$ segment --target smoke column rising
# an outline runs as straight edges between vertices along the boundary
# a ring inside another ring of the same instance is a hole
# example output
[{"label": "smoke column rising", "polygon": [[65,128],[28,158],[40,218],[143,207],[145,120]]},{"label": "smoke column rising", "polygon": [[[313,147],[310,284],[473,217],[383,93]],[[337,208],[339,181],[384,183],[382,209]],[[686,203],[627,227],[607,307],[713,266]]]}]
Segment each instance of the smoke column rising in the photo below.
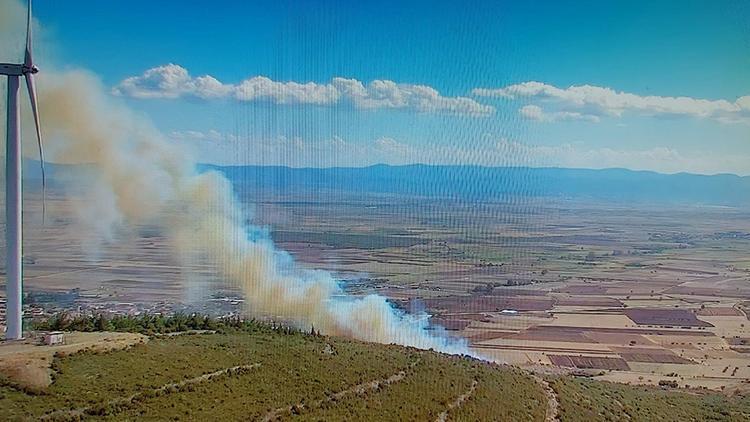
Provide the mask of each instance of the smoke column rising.
[{"label": "smoke column rising", "polygon": [[[295,264],[288,254],[275,248],[271,239],[256,236],[262,231],[245,223],[246,216],[235,197],[230,182],[217,172],[199,173],[188,155],[168,140],[147,121],[112,98],[94,75],[82,70],[58,72],[44,67],[38,76],[40,112],[50,158],[55,161],[85,163],[93,169],[95,186],[78,214],[89,216],[81,222],[104,239],[112,240],[116,229],[147,224],[158,226],[169,239],[174,256],[179,262],[188,263],[198,259],[205,260],[217,269],[219,277],[240,287],[245,296],[249,314],[277,315],[303,328],[313,325],[324,334],[346,336],[379,343],[393,343],[446,352],[469,354],[465,342],[448,339],[426,329],[427,317],[405,314],[392,308],[383,296],[348,297],[328,272],[307,270]],[[2,14],[24,12],[22,8],[10,1],[12,7],[3,7]]]}]

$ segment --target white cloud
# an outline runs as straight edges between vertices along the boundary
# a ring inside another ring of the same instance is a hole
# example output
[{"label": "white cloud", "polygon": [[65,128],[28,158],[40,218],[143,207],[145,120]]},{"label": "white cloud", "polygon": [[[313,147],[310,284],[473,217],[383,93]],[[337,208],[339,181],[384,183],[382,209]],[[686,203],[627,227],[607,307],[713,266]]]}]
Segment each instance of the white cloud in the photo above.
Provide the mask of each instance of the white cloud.
[{"label": "white cloud", "polygon": [[494,108],[467,97],[445,97],[432,87],[422,85],[402,84],[386,80],[375,80],[365,85],[361,81],[337,77],[326,83],[306,82],[308,83],[274,81],[264,76],[255,76],[244,80],[237,84],[225,84],[208,75],[196,77],[191,76],[185,68],[173,63],[146,70],[142,75],[126,78],[112,89],[113,94],[143,99],[152,98],[166,98],[195,97],[203,99],[222,98],[230,98],[240,101],[267,101],[277,104],[302,104],[329,105],[348,103],[359,109],[400,109],[428,113],[438,113],[481,116],[493,113]]},{"label": "white cloud", "polygon": [[410,153],[411,148],[407,145],[399,142],[392,138],[386,137],[382,137],[374,140],[374,149],[380,152],[388,154],[394,154],[394,156],[399,156]]},{"label": "white cloud", "polygon": [[543,83],[531,81],[495,89],[477,88],[472,91],[473,95],[483,97],[496,97],[512,99],[525,98],[552,102],[564,112],[613,116],[620,116],[627,112],[658,116],[663,115],[677,115],[701,118],[710,118],[725,122],[750,119],[750,96],[741,97],[734,101],[701,99],[689,97],[643,96],[630,93],[616,91],[610,88],[587,85],[573,86],[563,89]]},{"label": "white cloud", "polygon": [[358,80],[342,78],[334,78],[332,84],[348,99],[357,107],[366,109],[389,108],[404,108],[411,109],[421,112],[446,112],[454,114],[487,115],[494,111],[493,107],[481,104],[469,98],[461,97],[442,97],[438,91],[431,87],[423,85],[401,84],[386,80],[376,80],[371,82],[366,86]]},{"label": "white cloud", "polygon": [[531,120],[545,122],[568,121],[578,120],[592,122],[597,122],[601,119],[598,116],[590,114],[585,114],[578,112],[564,111],[550,112],[546,112],[540,107],[536,105],[527,105],[519,108],[519,113],[524,117]]},{"label": "white cloud", "polygon": [[147,70],[140,76],[126,78],[118,86],[113,89],[113,94],[129,96],[136,98],[176,98],[188,95],[206,99],[226,96],[231,90],[214,78],[209,76],[203,76],[196,78],[191,77],[185,69],[177,65],[169,64]]},{"label": "white cloud", "polygon": [[212,129],[207,131],[186,130],[184,131],[173,131],[169,133],[169,137],[176,140],[201,141],[219,142],[228,141],[234,141],[237,139],[235,135],[222,133]]},{"label": "white cloud", "polygon": [[324,105],[336,103],[340,96],[339,92],[330,84],[318,84],[311,82],[302,84],[295,82],[276,82],[266,77],[256,76],[243,81],[238,85],[232,87],[231,92],[233,97],[240,101],[248,101],[267,100],[277,104],[311,104]]}]

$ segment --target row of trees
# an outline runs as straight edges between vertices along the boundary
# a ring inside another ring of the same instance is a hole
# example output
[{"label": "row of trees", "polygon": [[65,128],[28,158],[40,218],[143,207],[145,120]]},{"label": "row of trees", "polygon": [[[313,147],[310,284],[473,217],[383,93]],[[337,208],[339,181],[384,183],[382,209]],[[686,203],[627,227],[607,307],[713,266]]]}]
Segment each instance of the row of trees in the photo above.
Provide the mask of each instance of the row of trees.
[{"label": "row of trees", "polygon": [[242,331],[246,332],[265,331],[271,330],[288,334],[300,333],[301,331],[287,325],[281,325],[242,318],[237,316],[216,318],[206,315],[177,313],[172,315],[144,314],[135,316],[119,315],[109,317],[101,314],[85,315],[73,315],[66,313],[61,313],[45,319],[33,321],[31,325],[31,330],[46,331],[78,331],[87,332],[104,331],[133,332],[149,335],[198,330],[209,330],[221,332]]}]

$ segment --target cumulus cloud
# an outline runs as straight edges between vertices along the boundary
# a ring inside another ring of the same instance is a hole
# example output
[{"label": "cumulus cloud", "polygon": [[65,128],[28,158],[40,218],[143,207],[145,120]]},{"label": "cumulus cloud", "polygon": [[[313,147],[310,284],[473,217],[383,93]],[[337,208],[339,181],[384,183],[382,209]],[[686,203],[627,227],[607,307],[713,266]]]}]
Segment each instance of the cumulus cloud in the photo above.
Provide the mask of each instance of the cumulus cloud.
[{"label": "cumulus cloud", "polygon": [[600,120],[599,116],[577,112],[565,111],[547,112],[537,105],[527,105],[519,108],[519,113],[524,117],[531,120],[545,122],[568,121],[580,120],[582,121],[597,122]]},{"label": "cumulus cloud", "polygon": [[146,70],[142,75],[126,78],[111,90],[116,95],[127,96],[140,99],[193,97],[202,99],[227,98],[245,102],[266,101],[276,104],[299,104],[330,105],[349,103],[360,109],[400,109],[428,113],[438,113],[481,116],[493,113],[494,108],[467,97],[444,97],[433,87],[411,84],[402,84],[387,80],[375,80],[365,84],[359,80],[337,77],[326,83],[318,83],[312,82],[302,83],[291,81],[285,82],[275,81],[263,76],[255,76],[244,80],[237,84],[226,84],[209,75],[194,77],[184,68],[175,64],[168,64]]},{"label": "cumulus cloud", "polygon": [[[512,99],[524,98],[552,102],[564,112],[577,113],[584,115],[621,116],[627,111],[646,115],[661,116],[670,115],[703,118],[710,118],[725,122],[744,120],[750,119],[750,96],[744,96],[732,101],[722,99],[712,100],[687,97],[643,96],[630,93],[616,91],[610,88],[587,85],[573,86],[564,89],[540,82],[531,81],[495,89],[479,88],[472,90],[473,95],[481,97],[494,97]],[[534,109],[525,111],[533,115]]]},{"label": "cumulus cloud", "polygon": [[250,101],[267,100],[277,104],[310,104],[323,105],[334,104],[339,100],[340,94],[334,87],[329,84],[319,84],[311,82],[306,83],[288,82],[280,82],[274,81],[266,77],[257,76],[242,81],[239,85],[231,86],[230,91],[232,96],[239,101]]},{"label": "cumulus cloud", "polygon": [[356,79],[334,78],[331,84],[358,108],[372,109],[383,108],[407,108],[422,112],[447,112],[455,114],[467,114],[484,115],[492,113],[495,109],[490,106],[483,105],[469,98],[461,97],[442,97],[438,91],[431,87],[423,85],[401,84],[386,80],[375,80],[366,85]]},{"label": "cumulus cloud", "polygon": [[211,76],[204,76],[193,78],[186,69],[176,65],[169,64],[147,70],[140,76],[126,78],[112,91],[117,95],[125,95],[137,98],[176,98],[186,95],[190,95],[205,99],[221,97],[229,93],[230,89]]}]

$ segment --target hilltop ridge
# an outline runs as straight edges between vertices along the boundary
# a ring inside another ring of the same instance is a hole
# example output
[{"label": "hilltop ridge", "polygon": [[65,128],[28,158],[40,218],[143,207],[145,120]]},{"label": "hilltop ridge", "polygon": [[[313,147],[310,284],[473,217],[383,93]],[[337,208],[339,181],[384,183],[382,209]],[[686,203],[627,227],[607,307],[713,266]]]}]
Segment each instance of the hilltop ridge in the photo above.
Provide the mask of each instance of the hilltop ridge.
[{"label": "hilltop ridge", "polygon": [[315,335],[247,322],[234,329],[225,327],[216,332],[188,332],[181,335],[152,335],[151,340],[124,350],[103,351],[92,349],[70,354],[56,353],[52,363],[53,383],[42,391],[24,389],[3,376],[0,386],[0,416],[6,420],[33,418],[52,420],[100,419],[129,420],[136,418],[184,420],[366,420],[599,421],[628,419],[678,421],[692,418],[733,421],[745,420],[750,414],[750,399],[695,391],[688,393],[667,391],[654,387],[633,387],[559,375],[539,376],[512,367],[400,346],[365,343],[347,339]]}]

